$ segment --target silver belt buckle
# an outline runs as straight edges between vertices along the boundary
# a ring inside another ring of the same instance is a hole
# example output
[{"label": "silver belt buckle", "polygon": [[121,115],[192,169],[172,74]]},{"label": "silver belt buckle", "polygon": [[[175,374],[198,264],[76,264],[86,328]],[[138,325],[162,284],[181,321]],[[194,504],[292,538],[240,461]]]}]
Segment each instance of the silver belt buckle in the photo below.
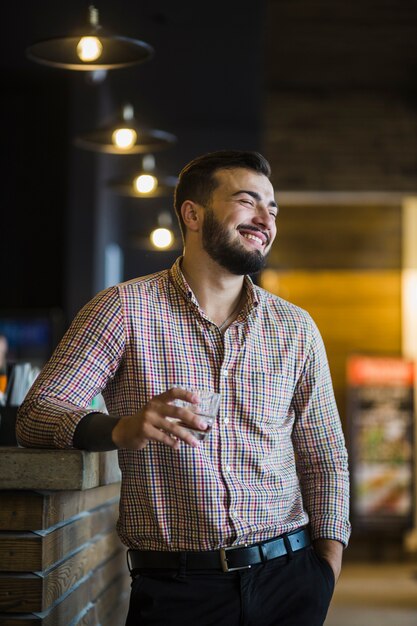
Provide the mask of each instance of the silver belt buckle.
[{"label": "silver belt buckle", "polygon": [[226,553],[233,550],[240,549],[243,547],[247,547],[247,543],[245,546],[232,546],[224,548],[220,548],[220,559],[222,571],[226,573],[246,569],[250,569],[251,565],[244,566],[231,568],[230,569],[228,565]]}]

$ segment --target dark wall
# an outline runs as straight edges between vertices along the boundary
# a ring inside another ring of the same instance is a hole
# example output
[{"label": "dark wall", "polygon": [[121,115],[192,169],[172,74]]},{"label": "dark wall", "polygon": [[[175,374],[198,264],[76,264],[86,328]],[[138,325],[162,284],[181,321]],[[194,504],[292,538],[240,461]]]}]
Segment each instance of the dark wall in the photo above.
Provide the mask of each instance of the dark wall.
[{"label": "dark wall", "polygon": [[265,24],[265,42],[266,76],[263,113],[263,150],[273,166],[275,187],[284,190],[365,190],[417,192],[417,39],[416,35],[417,3],[413,0],[388,0],[384,2],[341,0],[314,0],[268,0]]},{"label": "dark wall", "polygon": [[63,239],[66,211],[66,199],[68,191],[67,164],[67,137],[68,93],[66,81],[59,74],[48,79],[43,75],[35,75],[20,69],[10,70],[2,72],[1,118],[2,122],[2,165],[0,247],[2,274],[2,306],[19,307],[48,307],[61,305],[63,296],[63,274],[65,247]]},{"label": "dark wall", "polygon": [[104,0],[98,5],[102,27],[115,33],[142,39],[154,47],[155,55],[151,61],[131,68],[108,72],[104,83],[92,84],[85,74],[45,67],[27,60],[24,49],[34,41],[74,32],[86,20],[87,4],[79,1],[64,4],[40,1],[5,7],[2,24],[4,47],[1,63],[5,88],[1,96],[2,119],[7,120],[3,154],[6,165],[4,169],[3,200],[6,216],[2,221],[0,246],[2,265],[9,268],[3,284],[4,306],[31,308],[40,306],[61,308],[69,319],[96,292],[104,287],[103,269],[105,248],[108,243],[119,243],[124,253],[125,278],[150,272],[172,262],[179,250],[158,255],[137,244],[147,236],[161,210],[173,211],[171,197],[148,204],[142,200],[119,197],[106,186],[109,179],[135,167],[139,157],[100,155],[75,148],[73,141],[77,135],[98,127],[127,102],[134,104],[136,117],[142,125],[168,131],[177,136],[177,143],[166,152],[157,154],[157,166],[168,175],[176,175],[187,161],[205,151],[231,147],[258,149],[260,141],[261,46],[263,1],[254,5],[248,1],[214,2],[200,6],[190,2],[147,1],[114,3]]}]

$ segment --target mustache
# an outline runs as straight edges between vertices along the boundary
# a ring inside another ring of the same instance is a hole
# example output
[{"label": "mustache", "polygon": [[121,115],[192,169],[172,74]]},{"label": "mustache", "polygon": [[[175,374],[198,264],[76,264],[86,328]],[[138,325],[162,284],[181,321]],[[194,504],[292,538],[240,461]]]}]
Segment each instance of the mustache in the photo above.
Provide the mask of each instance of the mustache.
[{"label": "mustache", "polygon": [[252,225],[248,225],[242,224],[237,228],[238,231],[243,230],[247,231],[251,231],[255,233],[259,232],[259,233],[263,234],[266,239],[266,245],[269,245],[270,241],[270,236],[266,230],[263,230],[259,228]]}]

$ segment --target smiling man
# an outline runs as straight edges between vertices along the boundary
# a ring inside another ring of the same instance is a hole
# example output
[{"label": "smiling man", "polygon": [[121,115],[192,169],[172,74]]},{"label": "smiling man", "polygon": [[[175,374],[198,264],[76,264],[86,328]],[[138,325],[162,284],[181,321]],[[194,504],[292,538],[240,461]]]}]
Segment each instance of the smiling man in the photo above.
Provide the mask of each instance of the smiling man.
[{"label": "smiling man", "polygon": [[[133,583],[127,625],[318,626],[324,622],[350,533],[347,456],[324,347],[318,329],[307,312],[255,286],[249,275],[262,269],[276,235],[277,209],[267,161],[257,152],[221,151],[200,156],[182,169],[175,194],[175,205],[184,238],[184,252],[171,269],[116,285],[100,293],[80,312],[26,398],[18,414],[17,432],[21,445],[104,450],[118,448],[122,479],[118,533],[127,547]],[[198,401],[198,395],[183,388],[209,389],[221,393],[221,408],[209,437],[200,442],[190,430],[205,430],[207,426],[192,410],[175,405],[175,400]],[[91,401],[101,391],[109,414],[92,412]]]}]

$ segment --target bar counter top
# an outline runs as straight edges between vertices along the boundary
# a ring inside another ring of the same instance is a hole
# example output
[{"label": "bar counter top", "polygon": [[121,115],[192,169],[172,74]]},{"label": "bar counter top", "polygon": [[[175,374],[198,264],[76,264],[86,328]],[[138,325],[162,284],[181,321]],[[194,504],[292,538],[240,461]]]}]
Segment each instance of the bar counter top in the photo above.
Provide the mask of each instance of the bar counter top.
[{"label": "bar counter top", "polygon": [[0,450],[0,489],[39,490],[84,490],[121,481],[117,457],[117,451],[105,452],[89,452],[73,449],[57,450],[3,446]]}]

